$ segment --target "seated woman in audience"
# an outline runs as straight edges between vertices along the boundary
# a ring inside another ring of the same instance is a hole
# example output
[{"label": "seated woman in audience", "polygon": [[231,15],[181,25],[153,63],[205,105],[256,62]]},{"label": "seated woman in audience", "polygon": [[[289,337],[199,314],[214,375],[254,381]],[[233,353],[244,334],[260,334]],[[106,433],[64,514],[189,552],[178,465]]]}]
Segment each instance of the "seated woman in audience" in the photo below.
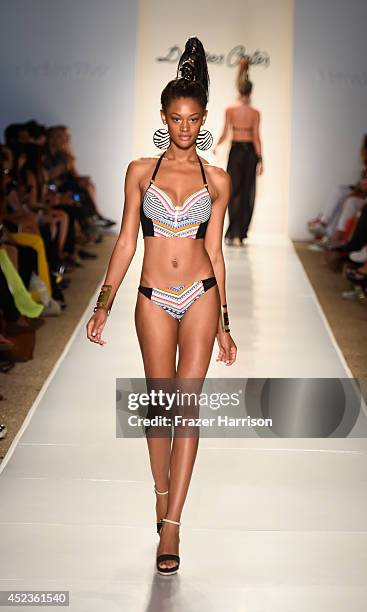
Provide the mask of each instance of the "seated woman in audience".
[{"label": "seated woman in audience", "polygon": [[[32,210],[38,212],[38,221],[41,233],[45,241],[48,252],[48,258],[52,269],[58,269],[58,263],[65,258],[64,247],[68,231],[69,217],[65,211],[52,206],[52,197],[49,196],[48,183],[48,175],[47,171],[42,164],[42,149],[38,146],[28,142],[23,148],[23,152],[26,158],[19,174],[19,187],[18,192],[21,200]],[[65,193],[62,198],[56,196],[56,204],[64,203],[74,207],[75,203]]]},{"label": "seated woman in audience", "polygon": [[103,216],[97,207],[96,198],[96,187],[90,176],[84,175],[80,175],[76,167],[76,159],[71,146],[71,136],[69,128],[66,126],[57,126],[61,131],[63,141],[62,150],[65,154],[68,160],[68,168],[71,175],[75,178],[79,185],[87,191],[93,203],[94,209],[94,214],[97,219],[98,224],[104,227],[110,227],[116,224],[116,222]]},{"label": "seated woman in audience", "polygon": [[80,183],[78,179],[73,173],[74,161],[71,157],[64,149],[65,138],[63,128],[58,126],[53,126],[47,130],[47,141],[43,163],[44,167],[48,172],[53,188],[59,193],[63,193],[69,195],[74,198],[74,220],[69,222],[75,224],[77,221],[79,230],[87,240],[97,236],[96,242],[99,242],[98,235],[98,230],[95,222],[96,208],[88,192]]},{"label": "seated woman in audience", "polygon": [[[37,251],[38,263],[38,275],[45,284],[50,297],[52,294],[52,288],[49,268],[44,241],[40,231],[37,213],[30,210],[25,202],[19,200],[19,192],[21,196],[23,187],[21,176],[22,167],[26,161],[26,157],[22,151],[16,156],[16,160],[12,162],[9,154],[5,151],[3,146],[0,147],[0,159],[2,179],[1,192],[2,203],[1,208],[2,219],[4,224],[13,240],[20,245],[30,246]],[[13,179],[20,179],[20,182]]]},{"label": "seated woman in audience", "polygon": [[360,179],[355,185],[340,185],[322,213],[308,223],[308,230],[315,235],[316,240],[320,240],[323,236],[322,244],[329,244],[329,246],[334,246],[347,237],[348,228],[352,219],[356,216],[363,206],[367,198],[367,133],[363,138],[360,153],[362,164]]}]

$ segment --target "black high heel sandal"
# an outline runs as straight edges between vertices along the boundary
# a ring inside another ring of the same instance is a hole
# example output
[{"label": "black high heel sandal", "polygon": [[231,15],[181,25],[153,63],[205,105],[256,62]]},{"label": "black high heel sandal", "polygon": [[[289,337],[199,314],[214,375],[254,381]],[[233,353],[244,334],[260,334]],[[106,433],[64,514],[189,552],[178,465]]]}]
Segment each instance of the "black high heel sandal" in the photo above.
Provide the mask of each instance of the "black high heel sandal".
[{"label": "black high heel sandal", "polygon": [[[158,555],[156,560],[156,564],[157,570],[160,575],[171,575],[177,573],[180,565],[180,556],[175,554],[169,553],[163,553]],[[172,567],[162,568],[160,567],[160,563],[170,560],[176,561],[176,565]],[[174,521],[163,517],[162,522],[167,522],[175,524],[179,526],[181,525],[181,522]]]},{"label": "black high heel sandal", "polygon": [[[157,533],[160,534],[160,531],[162,527],[162,520],[158,521],[157,522]],[[156,494],[163,495],[169,494],[167,493],[169,492],[168,490],[165,492],[159,492],[154,485],[154,489],[156,493]]]}]

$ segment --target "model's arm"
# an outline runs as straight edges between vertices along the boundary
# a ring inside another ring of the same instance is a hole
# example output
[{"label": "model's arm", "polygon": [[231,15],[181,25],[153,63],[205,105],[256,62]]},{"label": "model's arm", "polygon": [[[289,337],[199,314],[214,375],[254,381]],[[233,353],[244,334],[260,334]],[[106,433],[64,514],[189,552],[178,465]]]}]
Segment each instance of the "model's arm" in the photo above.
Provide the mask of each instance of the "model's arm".
[{"label": "model's arm", "polygon": [[255,118],[253,126],[253,141],[256,152],[258,156],[261,156],[261,151],[262,151],[260,135],[259,131],[260,121],[260,113],[256,109],[255,114]]},{"label": "model's arm", "polygon": [[[230,197],[231,187],[231,181],[229,175],[225,171],[220,168],[216,168],[215,187],[217,195],[213,203],[212,214],[207,229],[204,241],[205,248],[210,258],[218,284],[218,288],[221,300],[221,305],[227,304],[225,284],[226,280],[226,275],[224,258],[222,249],[224,217]],[[218,324],[218,332],[222,331],[220,318]]]},{"label": "model's arm", "polygon": [[102,332],[107,318],[107,309],[110,309],[120,285],[123,280],[135,253],[139,228],[140,214],[140,206],[141,194],[140,189],[141,165],[138,161],[134,161],[129,164],[126,175],[124,191],[125,197],[120,231],[116,243],[112,252],[107,271],[103,284],[112,286],[106,305],[106,310],[98,308],[87,323],[87,335],[88,339],[100,344],[105,344],[101,337]]},{"label": "model's arm", "polygon": [[139,181],[141,171],[141,167],[138,161],[134,161],[129,164],[126,175],[124,192],[125,196],[120,232],[111,256],[104,283],[113,286],[107,304],[107,308],[111,307],[118,289],[126,274],[135,253],[139,228],[140,216],[140,207],[141,195]]},{"label": "model's arm", "polygon": [[215,154],[217,148],[226,138],[231,125],[229,109],[226,109],[225,114],[225,121],[221,136],[220,137],[216,145],[215,145],[213,149],[213,153]]},{"label": "model's arm", "polygon": [[259,111],[255,111],[255,119],[253,127],[253,141],[255,149],[259,159],[257,164],[256,171],[257,175],[262,175],[264,168],[262,157],[262,148],[260,136],[259,131],[260,119],[260,115]]},{"label": "model's arm", "polygon": [[[222,248],[223,226],[226,209],[230,198],[231,188],[231,181],[229,176],[225,171],[220,168],[216,168],[215,177],[213,172],[213,182],[215,182],[215,190],[217,195],[214,199],[212,213],[207,229],[206,235],[204,241],[204,245],[212,262],[213,268],[217,281],[221,304],[220,308],[227,303],[225,284],[226,276],[225,266]],[[235,362],[237,353],[237,348],[230,334],[223,329],[221,315],[218,319],[218,324],[217,339],[219,347],[219,353],[216,361],[223,361],[227,366],[231,365]],[[228,306],[227,311],[229,316]]]}]

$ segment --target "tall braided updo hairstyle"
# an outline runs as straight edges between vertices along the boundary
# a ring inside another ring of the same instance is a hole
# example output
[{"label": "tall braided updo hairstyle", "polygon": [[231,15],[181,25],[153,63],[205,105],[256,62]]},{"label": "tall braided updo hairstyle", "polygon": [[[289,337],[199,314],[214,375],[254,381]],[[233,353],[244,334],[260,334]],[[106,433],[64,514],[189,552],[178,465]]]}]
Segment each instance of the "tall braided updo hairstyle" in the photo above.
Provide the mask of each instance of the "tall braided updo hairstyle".
[{"label": "tall braided updo hairstyle", "polygon": [[182,97],[190,97],[196,99],[205,111],[207,105],[209,92],[209,77],[205,52],[201,42],[197,37],[192,37],[187,40],[184,51],[179,60],[176,78],[170,81],[163,90],[161,96],[161,101],[162,109],[166,111],[171,100]]},{"label": "tall braided updo hairstyle", "polygon": [[248,74],[250,62],[250,58],[246,57],[242,57],[239,64],[239,69],[237,77],[237,88],[241,96],[246,96],[250,95],[252,91],[253,85],[249,78]]}]

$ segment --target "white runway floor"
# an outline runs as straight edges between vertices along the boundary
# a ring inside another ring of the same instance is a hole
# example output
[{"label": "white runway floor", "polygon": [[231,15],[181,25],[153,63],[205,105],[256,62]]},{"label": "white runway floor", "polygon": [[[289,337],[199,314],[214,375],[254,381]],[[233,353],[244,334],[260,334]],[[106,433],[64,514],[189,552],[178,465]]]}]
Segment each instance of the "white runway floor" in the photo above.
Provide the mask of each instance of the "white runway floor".
[{"label": "white runway floor", "polygon": [[[115,377],[143,377],[142,363],[134,327],[133,314],[141,262],[140,251],[119,292],[105,332],[106,346],[99,348],[85,339],[85,325],[96,299],[95,295],[51,376],[45,384],[2,465],[0,480],[0,590],[70,590],[70,611],[76,612],[365,612],[367,599],[367,446],[364,438],[334,439],[201,439],[191,485],[182,516],[179,574],[163,578],[155,573],[155,556],[158,537],[155,531],[155,498],[145,439],[115,439]],[[239,349],[238,362],[230,368],[215,362],[215,349],[208,377],[346,377],[351,376],[291,243],[280,237],[257,235],[244,250],[226,249],[227,291],[232,333]]]}]

